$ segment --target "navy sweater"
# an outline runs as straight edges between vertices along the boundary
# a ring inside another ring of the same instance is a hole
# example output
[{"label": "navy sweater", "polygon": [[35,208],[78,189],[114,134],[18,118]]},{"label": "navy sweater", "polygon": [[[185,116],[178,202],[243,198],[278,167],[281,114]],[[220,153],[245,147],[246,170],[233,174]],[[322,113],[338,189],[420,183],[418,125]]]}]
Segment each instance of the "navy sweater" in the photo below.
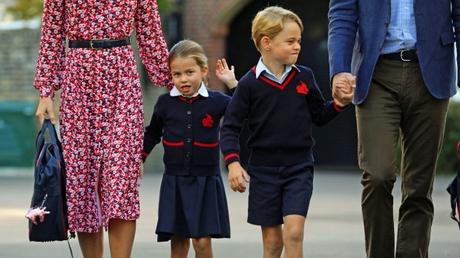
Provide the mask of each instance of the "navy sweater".
[{"label": "navy sweater", "polygon": [[224,114],[231,97],[218,92],[209,91],[209,97],[198,96],[193,98],[176,97],[172,97],[167,93],[160,96],[155,106],[150,125],[146,127],[144,137],[143,158],[145,159],[155,146],[162,140],[164,148],[164,154],[163,158],[165,166],[165,173],[175,175],[214,175],[219,173],[219,148],[218,137],[220,125],[220,120]]},{"label": "navy sweater", "polygon": [[239,161],[239,134],[246,119],[250,133],[247,144],[250,151],[249,164],[264,166],[281,166],[294,164],[307,161],[313,162],[312,148],[314,144],[312,136],[312,124],[320,126],[325,124],[336,116],[342,109],[332,101],[326,102],[323,97],[314,78],[313,72],[308,67],[296,66],[300,71],[293,68],[283,84],[279,84],[270,80],[262,74],[256,79],[255,68],[251,69],[239,82],[235,93],[227,109],[221,131],[221,147],[226,163],[229,164],[234,161]]}]

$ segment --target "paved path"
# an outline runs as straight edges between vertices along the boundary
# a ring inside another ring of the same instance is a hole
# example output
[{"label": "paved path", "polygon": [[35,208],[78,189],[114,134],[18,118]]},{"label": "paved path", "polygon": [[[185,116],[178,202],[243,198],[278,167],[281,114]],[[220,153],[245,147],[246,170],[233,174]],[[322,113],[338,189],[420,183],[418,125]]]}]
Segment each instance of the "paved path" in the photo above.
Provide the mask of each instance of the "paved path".
[{"label": "paved path", "polygon": [[[345,258],[357,258],[364,257],[363,232],[361,221],[360,200],[360,193],[361,189],[359,173],[334,171],[317,171],[315,175],[315,187],[308,220],[306,226],[306,232],[304,244],[305,257],[320,258],[324,257]],[[23,217],[30,200],[32,188],[32,177],[18,174],[6,176],[0,171],[0,258],[63,258],[70,257],[66,242],[46,243],[29,243],[27,239],[27,223]],[[247,195],[227,191],[230,208],[232,239],[217,240],[213,241],[215,258],[251,258],[261,257],[260,231],[258,227],[246,224]],[[169,257],[169,244],[155,242],[154,229],[156,221],[156,208],[158,201],[158,190],[161,177],[157,175],[146,175],[141,184],[141,195],[142,215],[138,222],[138,228],[134,245],[133,258]],[[430,249],[430,258],[460,258],[460,230],[449,217],[449,205],[448,198],[445,188],[451,177],[438,176],[433,195],[436,213],[432,230],[432,237]],[[72,238],[71,243],[76,258],[81,256],[77,241]],[[399,205],[400,196],[397,184],[395,191],[395,205]],[[395,209],[395,219],[397,216],[397,209]],[[191,253],[188,257],[195,257]]]}]

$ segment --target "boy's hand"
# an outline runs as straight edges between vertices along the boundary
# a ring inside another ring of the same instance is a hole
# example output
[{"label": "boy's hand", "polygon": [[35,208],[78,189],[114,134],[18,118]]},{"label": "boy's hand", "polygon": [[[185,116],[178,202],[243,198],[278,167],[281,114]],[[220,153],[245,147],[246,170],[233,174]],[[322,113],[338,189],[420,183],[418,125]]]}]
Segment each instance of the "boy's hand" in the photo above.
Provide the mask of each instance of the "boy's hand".
[{"label": "boy's hand", "polygon": [[220,81],[221,80],[229,89],[231,89],[237,86],[238,81],[236,80],[234,70],[234,66],[229,67],[224,57],[223,59],[218,59],[216,65],[216,75]]},{"label": "boy's hand", "polygon": [[354,91],[356,84],[356,77],[349,73],[340,73],[336,75],[335,75],[333,79],[333,96],[334,100],[338,105],[343,107],[349,104],[352,100],[354,95]]},{"label": "boy's hand", "polygon": [[[353,89],[350,93],[347,87],[342,89],[339,85],[336,89],[339,91],[338,95],[342,96],[339,98],[334,98],[334,102],[339,106],[344,107],[351,103],[354,95],[354,91]],[[353,88],[354,90],[354,87]]]},{"label": "boy's hand", "polygon": [[230,186],[233,191],[237,191],[241,193],[245,192],[247,185],[249,182],[250,178],[248,174],[242,167],[239,162],[236,161],[229,164],[228,167],[229,171],[228,180]]}]

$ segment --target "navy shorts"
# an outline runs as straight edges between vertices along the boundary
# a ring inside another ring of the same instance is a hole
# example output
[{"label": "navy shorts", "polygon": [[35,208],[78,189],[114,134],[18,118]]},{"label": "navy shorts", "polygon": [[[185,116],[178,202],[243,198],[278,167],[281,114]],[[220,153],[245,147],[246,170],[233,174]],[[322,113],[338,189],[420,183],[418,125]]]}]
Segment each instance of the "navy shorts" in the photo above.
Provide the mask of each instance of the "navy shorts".
[{"label": "navy shorts", "polygon": [[283,217],[289,215],[300,215],[306,217],[311,199],[313,187],[313,166],[311,162],[307,162],[289,166],[277,167],[256,166],[248,165],[248,172],[250,176],[248,214],[248,223],[263,226],[270,226],[283,224]]}]

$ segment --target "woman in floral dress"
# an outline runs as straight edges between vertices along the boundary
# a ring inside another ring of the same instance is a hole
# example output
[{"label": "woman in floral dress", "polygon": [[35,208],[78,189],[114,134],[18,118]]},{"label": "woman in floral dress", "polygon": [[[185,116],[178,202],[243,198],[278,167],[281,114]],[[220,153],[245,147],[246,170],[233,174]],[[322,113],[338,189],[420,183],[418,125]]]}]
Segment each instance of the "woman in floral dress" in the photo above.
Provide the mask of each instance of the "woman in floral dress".
[{"label": "woman in floral dress", "polygon": [[112,257],[130,257],[135,230],[135,222],[140,212],[137,180],[140,172],[143,130],[142,92],[133,52],[128,40],[131,34],[135,31],[141,57],[151,80],[157,85],[162,86],[169,85],[169,73],[167,63],[167,47],[164,40],[156,0],[45,0],[42,24],[42,32],[34,86],[39,90],[40,97],[36,115],[42,123],[46,114],[55,124],[57,120],[53,111],[53,92],[62,88],[60,113],[61,135],[67,175],[67,196],[69,227],[71,232],[77,232],[81,249],[85,258],[90,257],[102,257],[103,235],[103,228],[108,229],[110,246]]}]

